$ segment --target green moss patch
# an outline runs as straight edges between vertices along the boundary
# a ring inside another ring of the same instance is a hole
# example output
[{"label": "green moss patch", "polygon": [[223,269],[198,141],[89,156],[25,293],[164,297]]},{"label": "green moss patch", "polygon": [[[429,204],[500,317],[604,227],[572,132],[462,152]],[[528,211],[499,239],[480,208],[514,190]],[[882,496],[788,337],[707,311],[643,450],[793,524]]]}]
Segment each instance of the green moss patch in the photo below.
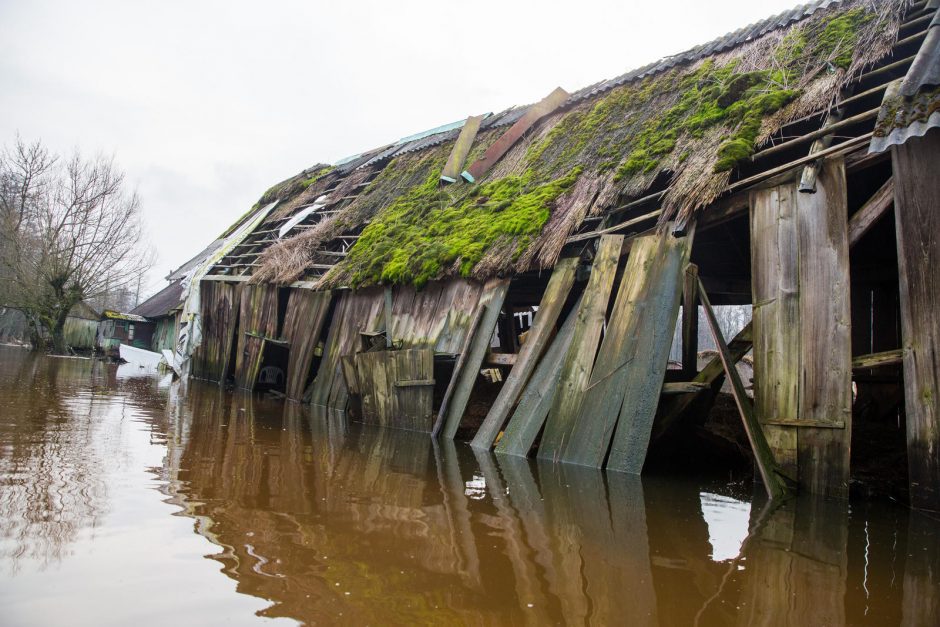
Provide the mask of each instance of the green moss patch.
[{"label": "green moss patch", "polygon": [[563,177],[543,183],[532,169],[520,176],[510,176],[480,185],[439,187],[439,171],[433,171],[421,185],[410,189],[379,214],[363,232],[347,258],[346,267],[352,272],[351,283],[355,285],[374,283],[412,283],[420,287],[457,263],[462,276],[469,276],[475,266],[493,245],[508,245],[511,250],[509,261],[518,258],[541,232],[550,215],[553,202],[576,182],[581,170],[576,168]]}]

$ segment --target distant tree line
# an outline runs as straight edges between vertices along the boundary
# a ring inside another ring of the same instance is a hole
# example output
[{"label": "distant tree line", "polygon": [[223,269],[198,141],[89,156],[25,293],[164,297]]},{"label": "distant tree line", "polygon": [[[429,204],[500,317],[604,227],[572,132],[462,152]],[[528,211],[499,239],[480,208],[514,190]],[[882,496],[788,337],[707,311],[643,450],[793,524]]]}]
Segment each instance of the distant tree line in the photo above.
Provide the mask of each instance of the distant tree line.
[{"label": "distant tree line", "polygon": [[0,305],[14,307],[25,313],[33,349],[47,348],[60,355],[68,352],[63,331],[70,310],[81,300],[98,309],[115,304],[122,308],[136,300],[142,276],[152,265],[153,255],[145,236],[138,194],[127,189],[124,173],[107,157],[85,158],[77,151],[67,158],[53,154],[39,141],[28,143],[18,137],[0,152]]}]

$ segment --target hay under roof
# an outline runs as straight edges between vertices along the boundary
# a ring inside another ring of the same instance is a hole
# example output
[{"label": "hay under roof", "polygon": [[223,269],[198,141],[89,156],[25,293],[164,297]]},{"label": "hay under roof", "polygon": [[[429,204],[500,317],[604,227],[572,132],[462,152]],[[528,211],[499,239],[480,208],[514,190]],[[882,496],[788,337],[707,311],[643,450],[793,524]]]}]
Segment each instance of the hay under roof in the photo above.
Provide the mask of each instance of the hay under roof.
[{"label": "hay under roof", "polygon": [[[259,245],[234,257],[254,258],[252,281],[284,284],[313,276],[320,287],[424,282],[458,274],[479,279],[554,266],[570,234],[624,202],[664,183],[660,222],[687,218],[716,199],[754,152],[787,123],[830,106],[863,70],[890,53],[908,0],[831,0],[807,5],[613,80],[576,92],[563,106],[538,122],[477,182],[442,185],[438,178],[460,130],[453,128],[371,151],[338,166],[312,168],[269,189],[260,205],[275,199],[281,201],[259,230],[278,234],[273,244]],[[526,109],[518,108],[486,118],[465,163],[473,163]],[[301,223],[281,236],[277,227],[303,210],[318,219]]]}]

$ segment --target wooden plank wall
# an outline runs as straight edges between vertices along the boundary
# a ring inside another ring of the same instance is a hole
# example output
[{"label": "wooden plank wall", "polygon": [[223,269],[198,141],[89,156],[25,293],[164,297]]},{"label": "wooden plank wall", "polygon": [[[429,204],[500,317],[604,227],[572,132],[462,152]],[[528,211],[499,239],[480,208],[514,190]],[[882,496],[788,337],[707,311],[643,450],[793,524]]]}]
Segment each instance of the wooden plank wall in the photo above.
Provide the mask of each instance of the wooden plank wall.
[{"label": "wooden plank wall", "polygon": [[228,369],[232,343],[238,323],[238,310],[242,288],[241,284],[226,283],[214,281],[202,281],[200,287],[202,342],[194,352],[192,373],[195,378],[219,382],[223,382]]},{"label": "wooden plank wall", "polygon": [[940,272],[940,179],[937,175],[937,165],[940,161],[940,132],[933,130],[921,138],[911,138],[904,145],[891,148],[895,181],[896,232],[899,264],[903,361],[910,497],[911,506],[940,513]]},{"label": "wooden plank wall", "polygon": [[417,431],[430,432],[433,419],[432,402],[433,398],[434,350],[427,348],[358,353],[355,357],[356,379],[361,397],[363,422],[380,426]]},{"label": "wooden plank wall", "polygon": [[810,492],[842,498],[848,494],[851,411],[851,329],[845,169],[841,158],[827,161],[818,177],[816,194],[799,193],[795,182],[751,193],[751,229],[754,350],[754,399],[756,412],[781,470]]},{"label": "wooden plank wall", "polygon": [[332,292],[326,291],[319,292],[298,288],[292,288],[289,297],[282,335],[289,344],[289,361],[286,376],[286,394],[289,399],[298,401],[302,399],[307,379],[313,360],[315,351],[332,299]]},{"label": "wooden plank wall", "polygon": [[316,405],[345,411],[348,399],[348,392],[341,368],[341,357],[352,355],[360,349],[360,332],[374,332],[383,326],[382,316],[384,309],[384,297],[382,288],[370,288],[366,289],[342,292],[334,311],[324,348],[322,360],[317,375],[304,395],[304,400]]},{"label": "wooden plank wall", "polygon": [[250,389],[254,387],[263,357],[264,338],[276,339],[278,308],[278,286],[266,284],[256,285],[248,284],[242,288],[240,307],[240,326],[237,336],[237,346],[235,370],[236,385],[241,388]]},{"label": "wooden plank wall", "polygon": [[395,342],[401,341],[403,347],[429,347],[440,353],[459,353],[464,343],[472,315],[484,287],[478,282],[458,278],[445,282],[432,282],[419,291],[412,286],[396,286],[392,292],[392,337]]}]

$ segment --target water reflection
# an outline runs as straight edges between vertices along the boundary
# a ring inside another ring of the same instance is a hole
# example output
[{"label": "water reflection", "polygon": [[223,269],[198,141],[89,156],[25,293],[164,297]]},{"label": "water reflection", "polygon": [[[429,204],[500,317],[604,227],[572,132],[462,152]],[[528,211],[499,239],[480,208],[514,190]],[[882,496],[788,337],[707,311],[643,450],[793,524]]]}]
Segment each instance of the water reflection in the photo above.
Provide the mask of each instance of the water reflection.
[{"label": "water reflection", "polygon": [[[492,622],[655,625],[832,624],[900,622],[911,611],[926,617],[936,604],[938,542],[929,525],[908,531],[921,552],[892,583],[881,559],[898,560],[903,548],[867,545],[866,564],[856,563],[849,537],[854,531],[848,504],[801,499],[773,508],[762,501],[751,504],[750,486],[702,485],[698,482],[605,475],[595,470],[475,453],[461,443],[432,443],[420,434],[366,428],[292,404],[285,407],[213,391],[191,393],[186,400],[192,425],[182,446],[172,490],[202,522],[197,529],[225,550],[214,557],[237,582],[239,591],[271,601],[265,616],[287,616],[311,622],[399,623],[452,621],[473,624]],[[898,510],[874,507],[855,518],[880,527],[876,544],[906,535]]]},{"label": "water reflection", "polygon": [[[705,480],[607,475],[594,470],[476,453],[461,443],[432,443],[425,435],[348,425],[344,418],[195,383],[186,389],[87,362],[5,357],[0,376],[0,574],[16,584],[21,564],[74,564],[71,576],[92,579],[108,569],[113,555],[74,558],[74,546],[95,547],[118,530],[123,542],[182,558],[141,559],[139,571],[121,571],[144,582],[134,589],[151,590],[150,582],[181,582],[215,601],[202,610],[173,595],[160,596],[158,608],[134,622],[159,625],[185,617],[195,624],[212,624],[223,606],[244,622],[258,619],[238,599],[260,602],[259,617],[280,617],[310,624],[592,624],[677,625],[934,624],[940,611],[940,523],[878,502],[844,503],[800,499],[773,507],[752,495],[752,487]],[[168,516],[170,509],[138,506],[150,493],[175,505],[178,518]],[[130,434],[143,431],[150,455],[129,454]],[[149,469],[150,482],[119,479]],[[179,530],[161,527],[161,517],[185,523]],[[241,596],[219,590],[218,581],[230,581]],[[199,572],[193,561],[218,567]],[[41,591],[21,584],[17,594]],[[214,543],[215,551],[192,543]],[[157,526],[162,544],[153,544]]]}]

